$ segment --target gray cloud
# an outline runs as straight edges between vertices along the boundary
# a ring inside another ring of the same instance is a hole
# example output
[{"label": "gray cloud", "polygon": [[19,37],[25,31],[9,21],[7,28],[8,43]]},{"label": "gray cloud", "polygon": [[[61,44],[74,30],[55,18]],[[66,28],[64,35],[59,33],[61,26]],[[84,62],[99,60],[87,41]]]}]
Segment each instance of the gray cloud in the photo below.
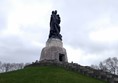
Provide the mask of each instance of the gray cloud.
[{"label": "gray cloud", "polygon": [[0,12],[0,31],[6,28],[6,19],[4,15]]},{"label": "gray cloud", "polygon": [[[103,58],[98,59],[97,57],[98,61],[105,59],[104,58],[110,57],[117,56],[117,50],[116,46],[118,45],[117,43],[103,43],[93,42],[93,41],[89,39],[89,34],[91,31],[92,30],[88,24],[92,22],[93,22],[101,17],[104,17],[105,15],[109,17],[113,24],[117,24],[117,22],[116,18],[118,17],[117,14],[118,14],[117,9],[118,6],[117,5],[118,1],[116,0],[111,1],[105,0],[104,1],[102,0],[92,1],[94,0],[82,0],[84,1],[76,0],[72,1],[68,0],[70,1],[65,1],[65,6],[63,6],[62,11],[63,11],[62,20],[63,20],[62,27],[62,33],[64,37],[64,43],[69,45],[70,46],[75,48],[79,48],[83,50],[87,54],[92,54],[96,55],[96,54],[102,57]],[[91,63],[96,63],[96,60],[89,62]],[[86,58],[86,55],[85,56]]]},{"label": "gray cloud", "polygon": [[1,38],[0,41],[0,49],[1,51],[0,56],[0,60],[4,62],[30,62],[34,60],[34,61],[40,58],[39,57],[39,56],[41,49],[42,48],[31,44],[31,43],[32,42],[28,41],[23,42],[25,41],[16,36],[9,36],[7,37]]},{"label": "gray cloud", "polygon": [[[90,0],[62,0],[56,1],[50,0],[52,1],[48,1],[48,2],[52,3],[52,9],[57,9],[61,17],[61,33],[63,37],[63,41],[65,45],[69,46],[75,49],[82,49],[80,50],[84,51],[85,55],[81,55],[84,56],[86,59],[87,55],[85,54],[90,54],[91,56],[90,58],[88,57],[85,62],[83,61],[84,64],[89,63],[87,64],[97,63],[101,60],[105,58],[110,57],[117,56],[118,52],[118,44],[113,42],[109,43],[105,43],[97,42],[92,41],[89,37],[89,34],[97,27],[89,25],[95,22],[100,18],[107,17],[109,18],[112,25],[117,25],[118,21],[117,22],[118,14],[118,5],[117,7],[118,1],[116,0],[94,0],[96,1]],[[4,61],[19,62],[30,62],[36,59],[39,59],[40,53],[40,52],[42,48],[41,46],[37,46],[33,44],[31,43],[33,42],[22,38],[21,37],[12,35],[13,36],[10,36],[0,37],[0,49],[1,51],[0,56],[0,60]],[[49,32],[49,23],[46,23],[44,24],[48,26],[46,27],[41,27],[39,22],[39,25],[31,24],[27,26],[23,25],[21,25],[19,26],[21,31],[22,31],[25,33],[24,38],[26,37],[30,37],[32,41],[33,39],[38,42],[45,45],[45,43],[47,40]],[[0,12],[4,13],[1,15],[0,16],[0,29],[1,29],[5,28],[7,15],[4,16],[2,15],[6,12],[2,11]],[[28,0],[28,2],[35,4],[35,1],[31,1]],[[27,1],[20,1],[21,3],[26,4]],[[9,4],[9,3],[5,1],[4,4]],[[41,3],[45,3],[46,1],[41,1]],[[38,3],[40,3],[40,1],[36,1]],[[96,58],[99,54],[99,57],[95,59]],[[45,16],[44,19],[47,19]],[[2,7],[4,7],[3,4]]]}]

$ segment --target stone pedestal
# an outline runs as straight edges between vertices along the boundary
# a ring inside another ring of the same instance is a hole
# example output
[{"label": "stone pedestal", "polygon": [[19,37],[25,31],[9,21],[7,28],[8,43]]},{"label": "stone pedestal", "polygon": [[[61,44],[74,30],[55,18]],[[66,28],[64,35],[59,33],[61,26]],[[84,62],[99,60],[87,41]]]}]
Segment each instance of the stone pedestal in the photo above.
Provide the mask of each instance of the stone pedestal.
[{"label": "stone pedestal", "polygon": [[46,43],[46,47],[43,48],[41,54],[40,61],[45,60],[56,60],[62,62],[68,62],[67,57],[66,49],[64,47],[63,49],[63,44],[61,40],[59,39],[53,38],[52,38],[48,39],[48,41]]}]

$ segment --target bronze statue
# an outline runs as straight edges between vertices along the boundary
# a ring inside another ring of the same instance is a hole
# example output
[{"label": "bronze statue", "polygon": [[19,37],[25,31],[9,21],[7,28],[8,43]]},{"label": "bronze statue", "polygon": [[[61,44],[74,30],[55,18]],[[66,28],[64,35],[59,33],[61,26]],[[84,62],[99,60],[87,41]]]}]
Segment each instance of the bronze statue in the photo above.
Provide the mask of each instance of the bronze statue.
[{"label": "bronze statue", "polygon": [[49,38],[57,38],[61,40],[62,40],[62,37],[60,33],[60,25],[59,25],[61,21],[60,16],[58,15],[56,10],[54,11],[52,11],[52,13],[50,21],[50,31]]}]

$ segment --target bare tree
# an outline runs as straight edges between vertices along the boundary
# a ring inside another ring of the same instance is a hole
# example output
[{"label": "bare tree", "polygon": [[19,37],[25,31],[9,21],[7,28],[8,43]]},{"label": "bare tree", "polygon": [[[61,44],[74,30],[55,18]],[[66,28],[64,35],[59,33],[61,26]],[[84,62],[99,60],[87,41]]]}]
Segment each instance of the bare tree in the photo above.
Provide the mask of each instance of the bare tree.
[{"label": "bare tree", "polygon": [[23,69],[25,65],[23,64],[25,63],[4,63],[0,62],[0,72],[5,72],[12,71],[20,69]]},{"label": "bare tree", "polygon": [[25,65],[23,64],[25,63],[19,63],[18,65],[18,69],[23,69]]},{"label": "bare tree", "polygon": [[[109,58],[105,60],[102,62],[100,62],[98,67],[100,68],[97,68],[106,72],[109,72],[113,74],[117,74],[118,76],[118,61],[117,57],[112,57],[114,58]],[[94,67],[96,66],[92,67],[92,68],[96,69]]]},{"label": "bare tree", "polygon": [[99,66],[95,65],[91,65],[91,68],[99,70]]},{"label": "bare tree", "polygon": [[14,70],[23,69],[24,68],[24,64],[22,63],[14,63],[10,64],[12,65],[12,70]]},{"label": "bare tree", "polygon": [[106,72],[109,72],[106,66],[106,65],[103,64],[103,62],[100,62],[99,65],[99,69]]},{"label": "bare tree", "polygon": [[10,71],[11,67],[11,64],[9,63],[5,63],[2,65],[5,71],[6,72]]}]

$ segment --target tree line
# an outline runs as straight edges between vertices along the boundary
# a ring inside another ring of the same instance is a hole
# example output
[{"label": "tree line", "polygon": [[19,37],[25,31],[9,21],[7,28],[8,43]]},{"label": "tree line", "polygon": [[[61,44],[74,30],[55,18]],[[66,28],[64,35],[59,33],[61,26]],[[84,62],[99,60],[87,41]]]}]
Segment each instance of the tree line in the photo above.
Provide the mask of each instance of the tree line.
[{"label": "tree line", "polygon": [[22,69],[27,65],[30,63],[23,64],[25,63],[2,63],[0,60],[0,73],[12,71]]},{"label": "tree line", "polygon": [[110,57],[108,58],[103,61],[98,64],[100,65],[91,65],[91,67],[95,69],[105,71],[103,72],[108,72],[113,74],[118,75],[118,58],[117,57],[113,57],[113,58]]},{"label": "tree line", "polygon": [[[102,61],[97,65],[91,65],[91,67],[98,70],[103,70],[101,71],[107,72],[118,75],[118,58],[117,57],[113,57],[113,58],[110,57],[108,58],[103,61]],[[2,63],[0,60],[0,73],[5,72],[13,71],[16,70],[23,69],[25,66],[31,64],[29,63],[24,63],[26,64],[22,63]]]}]

